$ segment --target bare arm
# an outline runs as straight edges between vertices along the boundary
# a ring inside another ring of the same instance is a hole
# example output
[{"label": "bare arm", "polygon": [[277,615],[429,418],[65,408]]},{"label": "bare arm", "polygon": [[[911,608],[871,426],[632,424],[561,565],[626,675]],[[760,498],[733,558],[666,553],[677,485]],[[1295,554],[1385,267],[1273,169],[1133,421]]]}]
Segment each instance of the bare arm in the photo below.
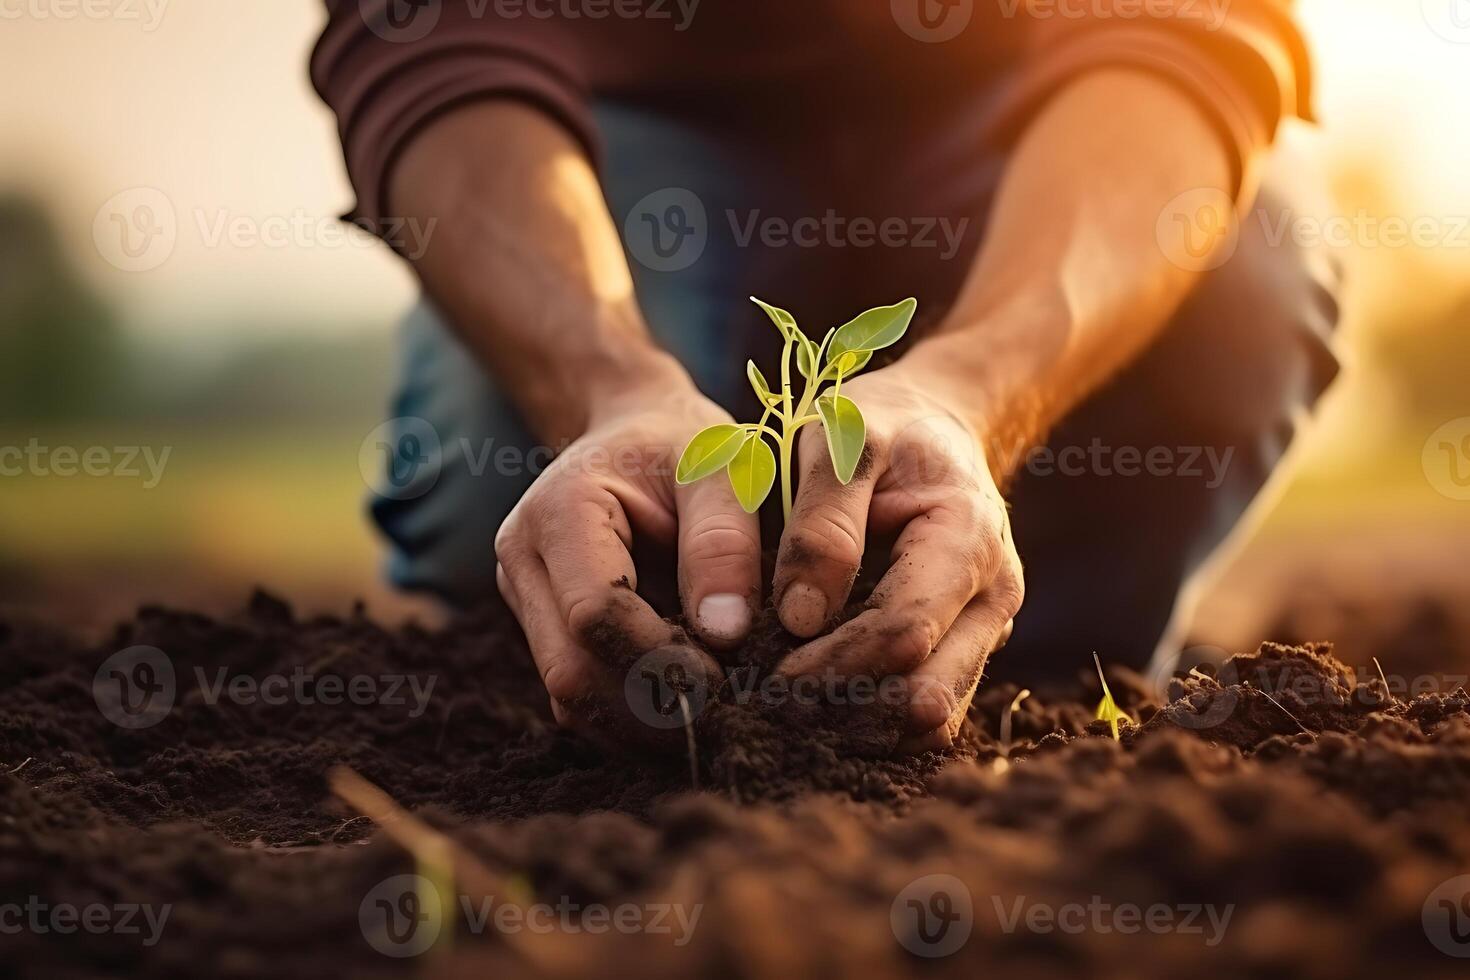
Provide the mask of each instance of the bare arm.
[{"label": "bare arm", "polygon": [[[1195,188],[1228,188],[1231,173],[1226,149],[1193,102],[1166,83],[1142,73],[1108,70],[1085,75],[1055,97],[1023,135],[999,191],[987,238],[952,311],[938,330],[890,367],[855,379],[843,390],[863,406],[874,464],[846,487],[837,486],[821,436],[803,433],[801,490],[783,539],[774,583],[781,620],[791,632],[816,639],[793,652],[780,668],[789,675],[822,672],[907,675],[910,695],[910,748],[946,745],[957,732],[990,652],[1005,641],[1024,593],[1022,572],[998,483],[1044,429],[1140,352],[1173,312],[1194,278],[1166,257],[1155,236],[1159,215],[1178,194]],[[861,613],[827,635],[818,635],[845,603],[869,533],[898,533],[890,568]]]},{"label": "bare arm", "polygon": [[560,126],[535,109],[513,102],[488,102],[469,105],[438,120],[408,146],[393,175],[389,204],[394,214],[436,221],[415,267],[430,295],[524,412],[539,435],[554,446],[583,434],[597,408],[651,386],[690,383],[680,365],[653,342],[640,314],[623,251],[596,178],[579,145]]},{"label": "bare arm", "polygon": [[962,401],[969,421],[987,440],[987,449],[1001,446],[1009,459],[991,459],[993,466],[1009,467],[1053,423],[1142,350],[1177,308],[1197,276],[1171,260],[1156,231],[1160,216],[1179,195],[1195,190],[1208,200],[1229,201],[1231,168],[1224,144],[1192,101],[1168,83],[1151,75],[1119,69],[1087,75],[1059,95],[1023,136],[1001,186],[985,243],[943,327],[910,353],[911,366],[971,390]]},{"label": "bare arm", "polygon": [[[498,587],[524,629],[559,720],[570,724],[623,707],[623,676],[639,653],[680,643],[680,635],[636,594],[637,575],[630,553],[635,534],[678,543],[680,596],[697,631],[711,646],[731,646],[747,632],[761,591],[758,520],[742,510],[726,480],[676,487],[672,474],[679,451],[699,429],[730,417],[698,392],[680,364],[654,343],[639,312],[623,250],[593,171],[578,145],[542,113],[518,104],[493,102],[466,107],[438,120],[409,146],[392,179],[391,208],[436,230],[415,267],[430,294],[544,440],[556,447],[572,442],[530,488],[500,528],[494,546]],[[708,656],[690,653],[692,666],[715,672]]]}]

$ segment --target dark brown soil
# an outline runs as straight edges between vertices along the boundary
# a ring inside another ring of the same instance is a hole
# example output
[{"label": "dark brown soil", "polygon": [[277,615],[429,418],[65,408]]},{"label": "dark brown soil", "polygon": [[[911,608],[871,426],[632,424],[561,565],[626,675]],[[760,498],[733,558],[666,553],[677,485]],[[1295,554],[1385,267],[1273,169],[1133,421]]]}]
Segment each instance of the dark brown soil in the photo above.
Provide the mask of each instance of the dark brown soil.
[{"label": "dark brown soil", "polygon": [[[96,648],[44,627],[0,625],[0,974],[45,977],[139,974],[153,976],[820,976],[1233,977],[1464,976],[1468,964],[1434,945],[1470,955],[1470,938],[1422,917],[1439,908],[1441,883],[1470,872],[1470,700],[1462,688],[1401,700],[1333,660],[1326,646],[1270,646],[1170,683],[1166,705],[1137,674],[1109,672],[1115,695],[1139,722],[1115,742],[1092,714],[1095,686],[1056,700],[1025,699],[1013,714],[1008,761],[998,739],[1015,687],[983,685],[958,748],[942,756],[894,760],[885,718],[749,710],[719,691],[696,719],[697,775],[686,753],[648,754],[557,730],[513,620],[493,608],[441,632],[382,630],[366,618],[297,620],[285,604],[261,594],[229,621],[148,608]],[[415,860],[328,794],[324,776],[334,765],[347,764],[463,845],[506,884],[498,905],[567,907],[576,930],[476,929],[453,907],[438,944],[418,957],[393,958],[374,948],[366,929],[385,879],[415,872]],[[108,720],[94,694],[93,677],[113,653],[139,644],[165,652],[178,685],[172,709],[154,725],[128,730]],[[403,704],[247,703],[209,694],[221,667],[227,678],[316,677],[434,680],[425,702],[398,688]],[[168,914],[152,943],[139,915],[140,932],[10,927],[5,906],[143,904]],[[666,931],[596,928],[592,906],[652,908],[669,904],[698,917],[681,945]],[[942,957],[907,909],[951,910],[969,908],[969,939]],[[1448,924],[1470,930],[1470,899],[1450,898]],[[1152,910],[1171,925],[1143,928],[1122,910]],[[940,902],[919,878],[952,875]],[[768,622],[762,652],[785,642]],[[1081,928],[1047,926],[1046,910]],[[1226,918],[1213,930],[1203,908]]]}]

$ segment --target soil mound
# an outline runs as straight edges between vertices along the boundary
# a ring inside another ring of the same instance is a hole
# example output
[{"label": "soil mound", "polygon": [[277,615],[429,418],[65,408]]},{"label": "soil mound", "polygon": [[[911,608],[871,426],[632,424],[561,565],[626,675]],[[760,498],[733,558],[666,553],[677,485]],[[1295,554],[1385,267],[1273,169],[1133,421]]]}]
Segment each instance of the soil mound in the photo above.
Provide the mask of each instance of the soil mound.
[{"label": "soil mound", "polygon": [[[643,754],[557,730],[513,619],[492,607],[441,631],[381,629],[364,615],[299,620],[283,602],[260,594],[228,621],[148,607],[97,648],[36,624],[0,623],[0,895],[28,918],[3,938],[5,967],[26,976],[231,976],[576,975],[1121,976],[1462,976],[1470,938],[1470,868],[1470,699],[1462,688],[1397,698],[1383,679],[1344,668],[1325,645],[1263,647],[1166,682],[1110,670],[1113,692],[1137,722],[1116,741],[1094,716],[1095,690],[1043,701],[1003,684],[983,686],[959,745],[946,754],[894,760],[879,725],[804,723],[737,704],[722,690],[694,721],[696,756]],[[325,773],[347,764],[471,851],[505,885],[500,895],[451,895],[436,919],[401,882],[425,868],[326,792]],[[131,926],[66,930],[52,913],[60,907],[137,907]],[[545,909],[555,928],[536,930],[531,909]],[[432,926],[440,939],[421,950],[416,930]]]}]

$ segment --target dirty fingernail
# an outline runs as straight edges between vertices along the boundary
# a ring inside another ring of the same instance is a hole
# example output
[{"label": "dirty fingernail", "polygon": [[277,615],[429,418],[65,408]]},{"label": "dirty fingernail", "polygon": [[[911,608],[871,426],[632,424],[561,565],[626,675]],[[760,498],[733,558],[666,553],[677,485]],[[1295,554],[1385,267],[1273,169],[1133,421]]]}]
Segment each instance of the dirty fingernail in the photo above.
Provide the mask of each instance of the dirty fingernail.
[{"label": "dirty fingernail", "polygon": [[789,586],[782,597],[779,612],[781,621],[787,630],[801,637],[812,637],[818,633],[827,620],[826,597],[821,591],[810,585],[798,582]]},{"label": "dirty fingernail", "polygon": [[749,628],[751,617],[749,606],[743,597],[735,594],[725,593],[706,596],[698,605],[696,616],[699,630],[711,638],[724,641],[736,641],[744,637]]}]

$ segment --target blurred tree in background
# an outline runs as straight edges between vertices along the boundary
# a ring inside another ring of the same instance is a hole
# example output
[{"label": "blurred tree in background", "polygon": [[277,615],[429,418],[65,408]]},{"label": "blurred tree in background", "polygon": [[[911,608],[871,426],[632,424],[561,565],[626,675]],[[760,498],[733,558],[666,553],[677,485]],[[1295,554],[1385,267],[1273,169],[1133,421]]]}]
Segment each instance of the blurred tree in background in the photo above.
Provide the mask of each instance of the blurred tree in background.
[{"label": "blurred tree in background", "polygon": [[41,205],[24,196],[0,195],[0,417],[10,420],[67,420],[96,417],[119,398],[127,384],[126,347],[115,311],[81,277],[63,247],[50,218]]}]

